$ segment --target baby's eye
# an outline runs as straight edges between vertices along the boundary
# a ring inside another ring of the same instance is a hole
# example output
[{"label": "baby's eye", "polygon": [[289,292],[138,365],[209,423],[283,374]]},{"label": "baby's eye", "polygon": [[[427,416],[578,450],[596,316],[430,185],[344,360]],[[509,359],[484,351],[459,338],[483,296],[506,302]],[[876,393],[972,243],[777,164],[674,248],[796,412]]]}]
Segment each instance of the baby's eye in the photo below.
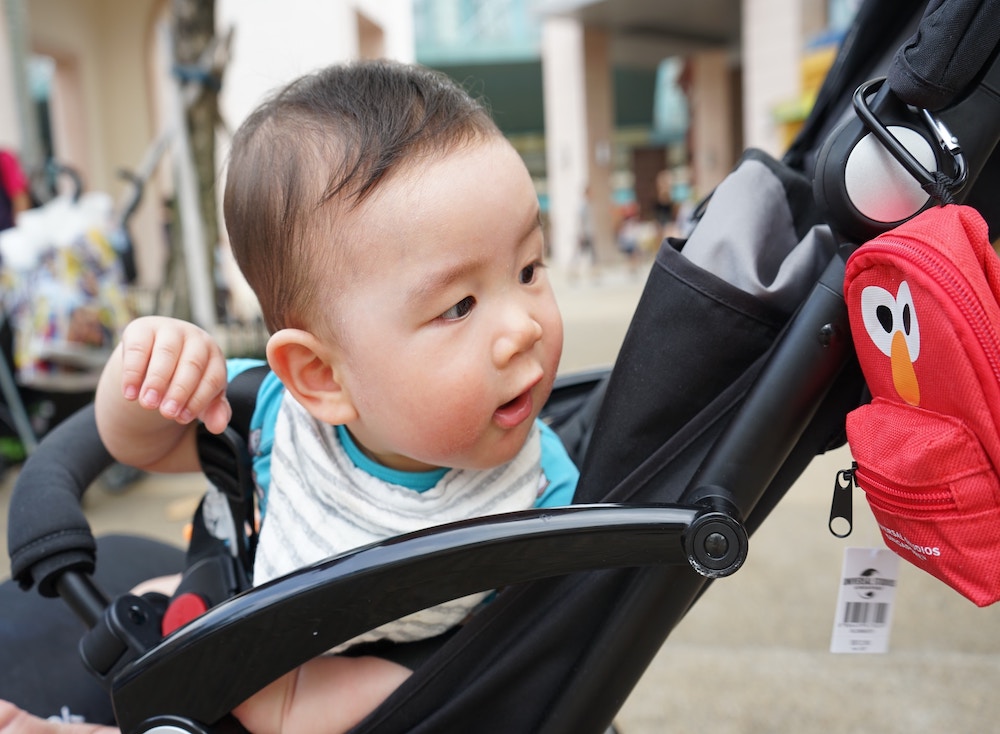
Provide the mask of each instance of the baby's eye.
[{"label": "baby's eye", "polygon": [[475,305],[475,297],[468,296],[441,314],[440,318],[449,321],[460,320],[469,314]]},{"label": "baby's eye", "polygon": [[519,274],[519,283],[526,285],[532,283],[535,278],[537,268],[541,267],[540,263],[535,262],[523,268]]}]

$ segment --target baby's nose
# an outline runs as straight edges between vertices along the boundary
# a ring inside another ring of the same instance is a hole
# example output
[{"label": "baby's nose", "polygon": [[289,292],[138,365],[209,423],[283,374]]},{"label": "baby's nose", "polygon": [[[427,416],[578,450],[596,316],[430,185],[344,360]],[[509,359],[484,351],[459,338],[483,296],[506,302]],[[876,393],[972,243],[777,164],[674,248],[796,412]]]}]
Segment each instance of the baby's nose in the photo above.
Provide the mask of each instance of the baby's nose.
[{"label": "baby's nose", "polygon": [[542,338],[543,330],[540,323],[529,313],[525,311],[517,311],[516,315],[508,317],[508,321],[505,326],[498,334],[494,341],[493,350],[494,361],[498,367],[504,366],[512,359],[521,353],[529,350]]}]

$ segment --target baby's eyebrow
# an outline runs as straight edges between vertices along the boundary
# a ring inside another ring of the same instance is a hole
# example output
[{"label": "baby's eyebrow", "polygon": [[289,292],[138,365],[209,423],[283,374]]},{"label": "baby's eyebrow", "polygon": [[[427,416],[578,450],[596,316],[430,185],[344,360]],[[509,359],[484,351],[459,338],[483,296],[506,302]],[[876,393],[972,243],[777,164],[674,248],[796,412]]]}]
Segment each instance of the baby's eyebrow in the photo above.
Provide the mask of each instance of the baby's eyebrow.
[{"label": "baby's eyebrow", "polygon": [[[451,285],[467,276],[481,265],[476,260],[467,260],[449,264],[427,274],[411,287],[405,294],[405,301],[407,305],[412,307],[424,302],[447,289]],[[533,233],[542,228],[541,212],[540,208],[536,208],[523,231],[519,242],[523,242],[531,237]]]},{"label": "baby's eyebrow", "polygon": [[454,263],[427,274],[411,287],[406,294],[405,299],[407,304],[413,306],[424,302],[447,289],[448,287],[464,278],[477,267],[477,263],[471,260],[467,260],[462,262]]},{"label": "baby's eyebrow", "polygon": [[526,229],[524,233],[524,239],[531,237],[537,230],[544,230],[544,225],[543,225],[541,208],[537,207],[528,227]]}]

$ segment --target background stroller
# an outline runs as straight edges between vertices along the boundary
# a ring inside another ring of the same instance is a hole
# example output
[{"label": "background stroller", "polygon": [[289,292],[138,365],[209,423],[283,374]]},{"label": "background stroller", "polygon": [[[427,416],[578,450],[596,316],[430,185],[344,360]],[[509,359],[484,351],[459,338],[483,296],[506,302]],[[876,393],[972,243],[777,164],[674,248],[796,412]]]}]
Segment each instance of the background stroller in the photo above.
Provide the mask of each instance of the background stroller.
[{"label": "background stroller", "polygon": [[[225,603],[135,661],[105,659],[119,721],[126,730],[200,731],[261,684],[299,662],[386,619],[483,586],[493,587],[550,576],[559,577],[511,587],[433,655],[358,731],[601,731],[664,639],[704,591],[708,579],[736,571],[747,549],[743,528],[755,530],[813,456],[842,441],[843,415],[864,399],[863,383],[853,361],[839,292],[843,269],[839,239],[806,235],[827,221],[839,231],[872,223],[836,215],[836,185],[825,185],[826,213],[811,203],[814,161],[843,169],[831,148],[818,149],[851,91],[868,77],[862,41],[907,36],[911,19],[885,18],[869,3],[826,87],[814,118],[784,165],[752,153],[743,160],[727,190],[720,187],[687,245],[719,243],[727,234],[709,236],[722,219],[737,220],[743,241],[755,242],[782,216],[795,237],[768,272],[778,274],[789,259],[803,259],[805,266],[775,298],[765,299],[699,268],[670,244],[662,249],[593,426],[576,409],[566,411],[564,431],[575,425],[584,471],[576,502],[670,502],[666,507],[599,506],[473,522],[369,548]],[[38,517],[60,493],[73,499],[106,457],[92,444],[54,485],[47,466],[27,466],[18,494],[34,493],[19,515],[34,533],[10,533],[15,575],[49,594],[59,591],[93,625],[106,605],[81,576],[60,570],[90,563],[88,542],[69,543],[53,527],[86,528],[82,516]],[[995,129],[976,142],[979,121],[998,119],[992,107],[978,116],[959,109],[947,123],[966,148],[968,179],[974,180],[996,144]],[[997,102],[996,36],[964,83],[987,89],[986,107]],[[116,629],[138,651],[152,642],[128,619],[136,600],[115,601]],[[373,587],[387,601],[377,609],[330,613],[336,599]],[[995,6],[948,4],[968,8],[969,28],[1000,29]],[[83,413],[51,442],[56,456],[92,424]],[[746,202],[745,192],[763,182],[779,195]],[[983,204],[983,212],[995,227],[996,213]],[[588,405],[602,393],[590,390],[582,400]],[[847,125],[833,139],[856,136]],[[71,555],[68,565],[48,551]],[[239,660],[239,678],[233,679],[232,660]],[[977,188],[962,191],[974,203]],[[272,631],[265,645],[258,630]],[[707,358],[716,370],[699,369]],[[428,579],[414,591],[413,578]]]},{"label": "background stroller", "polygon": [[[133,315],[129,288],[136,276],[128,224],[142,191],[138,185],[120,215],[115,214],[110,196],[102,192],[85,192],[81,178],[72,168],[51,163],[46,167],[53,189],[40,205],[23,213],[17,226],[0,233],[0,283],[2,287],[2,319],[0,331],[3,358],[0,362],[0,469],[23,460],[36,447],[39,438],[91,400],[100,372],[122,328]],[[108,484],[116,486],[136,472],[122,472]],[[70,190],[59,195],[56,184],[66,179]]]}]

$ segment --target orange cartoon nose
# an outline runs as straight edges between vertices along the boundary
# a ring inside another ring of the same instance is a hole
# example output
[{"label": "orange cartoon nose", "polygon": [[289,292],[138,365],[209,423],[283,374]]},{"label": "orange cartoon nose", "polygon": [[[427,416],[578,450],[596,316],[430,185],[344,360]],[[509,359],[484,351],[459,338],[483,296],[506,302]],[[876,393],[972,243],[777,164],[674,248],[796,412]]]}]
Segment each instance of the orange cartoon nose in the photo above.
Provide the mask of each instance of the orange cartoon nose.
[{"label": "orange cartoon nose", "polygon": [[891,365],[893,381],[896,391],[905,402],[914,406],[919,405],[920,397],[920,392],[913,364],[910,358],[904,335],[901,331],[896,331],[893,337],[891,347]]}]

